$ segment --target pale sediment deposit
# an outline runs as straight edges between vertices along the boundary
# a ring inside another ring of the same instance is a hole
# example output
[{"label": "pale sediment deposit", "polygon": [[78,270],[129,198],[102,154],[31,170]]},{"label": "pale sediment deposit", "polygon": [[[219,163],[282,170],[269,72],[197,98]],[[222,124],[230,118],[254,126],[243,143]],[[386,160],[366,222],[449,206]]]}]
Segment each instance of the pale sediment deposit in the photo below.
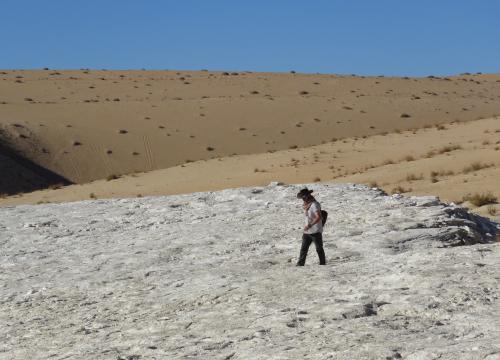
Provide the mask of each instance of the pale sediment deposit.
[{"label": "pale sediment deposit", "polygon": [[308,184],[329,215],[324,234],[327,266],[319,266],[312,246],[304,268],[294,267],[299,248],[303,217],[300,201],[294,197],[300,186],[273,185],[174,196],[88,201],[61,204],[27,205],[0,208],[0,339],[0,359],[420,359],[498,359],[500,355],[500,309],[498,301],[499,247],[495,241],[500,225],[432,197],[387,196],[379,190],[359,185]]}]

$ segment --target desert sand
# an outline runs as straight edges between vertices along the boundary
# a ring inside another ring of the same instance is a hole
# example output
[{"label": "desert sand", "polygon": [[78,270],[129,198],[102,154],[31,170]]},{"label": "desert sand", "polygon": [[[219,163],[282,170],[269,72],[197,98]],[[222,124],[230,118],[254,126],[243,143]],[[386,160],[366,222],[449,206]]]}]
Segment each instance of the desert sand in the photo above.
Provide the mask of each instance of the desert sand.
[{"label": "desert sand", "polygon": [[[450,77],[398,78],[311,74],[190,71],[4,70],[0,72],[0,163],[0,205],[70,201],[94,198],[125,197],[174,194],[265,184],[272,180],[293,183],[314,181],[361,182],[379,186],[387,192],[439,195],[443,200],[461,203],[484,215],[499,219],[500,207],[491,200],[480,207],[466,201],[467,196],[490,194],[492,199],[500,197],[500,83],[500,74],[464,74]],[[23,158],[23,163],[9,155],[13,153]]]}]

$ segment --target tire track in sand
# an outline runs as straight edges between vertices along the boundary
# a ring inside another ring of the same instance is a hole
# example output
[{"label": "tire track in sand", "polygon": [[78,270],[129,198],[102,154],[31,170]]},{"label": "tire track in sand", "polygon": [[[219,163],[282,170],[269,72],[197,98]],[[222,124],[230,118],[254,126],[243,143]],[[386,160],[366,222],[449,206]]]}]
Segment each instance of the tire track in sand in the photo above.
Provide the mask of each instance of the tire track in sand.
[{"label": "tire track in sand", "polygon": [[151,149],[149,138],[146,134],[143,137],[143,142],[145,150],[145,153],[147,165],[149,170],[153,170],[156,169],[156,164],[154,159],[154,155]]},{"label": "tire track in sand", "polygon": [[101,165],[102,170],[102,174],[110,175],[110,171],[111,169],[111,173],[116,175],[115,169],[112,163],[109,159],[106,153],[106,148],[105,150],[104,146],[93,143],[89,143],[89,147],[90,149],[94,154],[95,158],[100,160],[99,164]]}]

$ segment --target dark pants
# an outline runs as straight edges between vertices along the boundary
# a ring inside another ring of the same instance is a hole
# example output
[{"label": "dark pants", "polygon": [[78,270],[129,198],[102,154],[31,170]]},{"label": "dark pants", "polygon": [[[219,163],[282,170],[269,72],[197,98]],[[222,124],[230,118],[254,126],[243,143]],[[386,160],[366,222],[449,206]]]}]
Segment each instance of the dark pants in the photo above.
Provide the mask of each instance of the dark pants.
[{"label": "dark pants", "polygon": [[313,241],[314,242],[319,259],[320,265],[326,265],[325,253],[323,247],[322,233],[315,233],[313,234],[303,234],[302,239],[302,244],[299,259],[297,263],[298,266],[304,266],[309,247]]}]

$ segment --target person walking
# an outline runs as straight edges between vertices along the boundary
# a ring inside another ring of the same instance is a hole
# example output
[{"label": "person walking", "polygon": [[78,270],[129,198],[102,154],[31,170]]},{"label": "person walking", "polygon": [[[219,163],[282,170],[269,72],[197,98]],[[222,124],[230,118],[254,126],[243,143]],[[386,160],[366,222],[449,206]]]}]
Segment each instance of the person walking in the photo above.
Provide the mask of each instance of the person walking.
[{"label": "person walking", "polygon": [[325,253],[323,247],[323,238],[322,240],[323,224],[321,210],[321,205],[311,194],[314,190],[310,190],[306,187],[297,194],[297,198],[302,199],[303,201],[303,208],[305,212],[306,220],[306,224],[303,229],[302,242],[299,258],[296,266],[303,266],[304,267],[309,247],[313,241],[314,242],[319,259],[319,265],[326,265]]}]

